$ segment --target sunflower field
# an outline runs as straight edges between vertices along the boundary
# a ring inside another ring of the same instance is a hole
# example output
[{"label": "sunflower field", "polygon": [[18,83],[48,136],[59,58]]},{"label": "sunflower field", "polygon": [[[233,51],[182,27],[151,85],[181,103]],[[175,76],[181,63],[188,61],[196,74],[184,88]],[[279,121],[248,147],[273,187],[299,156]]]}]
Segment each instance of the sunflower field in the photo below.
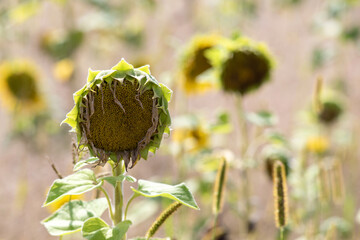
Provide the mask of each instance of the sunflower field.
[{"label": "sunflower field", "polygon": [[187,0],[171,1],[159,0],[113,1],[91,0],[1,0],[0,5],[0,217],[0,240],[81,240],[359,240],[360,233],[360,74],[360,0]]}]

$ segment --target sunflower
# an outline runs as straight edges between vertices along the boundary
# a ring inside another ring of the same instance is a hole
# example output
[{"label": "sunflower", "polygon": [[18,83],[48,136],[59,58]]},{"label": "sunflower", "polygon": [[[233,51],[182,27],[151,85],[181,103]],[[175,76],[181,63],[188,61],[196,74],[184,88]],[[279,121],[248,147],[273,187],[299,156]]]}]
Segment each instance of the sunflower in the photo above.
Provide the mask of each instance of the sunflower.
[{"label": "sunflower", "polygon": [[83,41],[84,37],[84,33],[81,31],[76,29],[72,29],[68,31],[54,30],[46,32],[41,36],[40,47],[47,53],[54,58],[59,60],[64,58],[68,58],[76,51]]},{"label": "sunflower", "polygon": [[58,81],[61,82],[65,82],[69,81],[72,76],[74,72],[74,63],[71,59],[67,58],[61,60],[56,62],[53,69],[53,74]]},{"label": "sunflower", "polygon": [[190,94],[205,91],[214,87],[214,83],[211,82],[211,79],[201,79],[201,75],[208,70],[212,68],[212,66],[209,60],[206,55],[207,50],[211,49],[218,44],[220,44],[223,38],[217,35],[200,35],[193,38],[189,44],[184,52],[181,62],[181,83],[186,93]]},{"label": "sunflower", "polygon": [[210,142],[210,133],[203,121],[195,115],[182,115],[184,116],[177,117],[174,121],[172,135],[172,139],[174,143],[183,145],[185,151],[192,152],[196,152],[200,150],[204,149],[208,147]]},{"label": "sunflower", "polygon": [[211,60],[212,64],[218,69],[218,76],[225,91],[236,92],[244,95],[258,88],[270,78],[271,71],[274,66],[274,62],[273,58],[265,44],[256,42],[248,38],[243,37],[239,37],[236,39],[227,41],[220,45],[209,53],[208,56]]},{"label": "sunflower", "polygon": [[273,168],[274,164],[278,161],[280,161],[284,164],[285,168],[286,175],[290,174],[290,159],[289,152],[284,146],[277,144],[273,144],[266,146],[262,151],[262,157],[265,161],[265,167],[267,174],[272,181],[273,177]]},{"label": "sunflower", "polygon": [[321,108],[320,109],[317,113],[317,117],[318,121],[324,124],[331,124],[336,122],[343,112],[344,108],[344,105],[341,96],[336,92],[332,90],[328,89],[327,89],[322,92],[320,99]]},{"label": "sunflower", "polygon": [[194,152],[205,148],[208,147],[209,143],[209,134],[207,130],[200,126],[196,126],[198,127],[190,128],[181,128],[174,130],[172,134],[172,138],[175,142],[179,143],[183,143],[187,151]]},{"label": "sunflower", "polygon": [[40,92],[39,87],[39,74],[37,69],[35,65],[31,62],[27,60],[21,60],[17,59],[19,60],[5,61],[0,64],[0,97],[4,106],[10,111],[14,111],[26,113],[30,113],[37,112],[41,110],[45,107],[45,102]]},{"label": "sunflower", "polygon": [[320,155],[324,154],[329,148],[329,140],[326,138],[322,136],[311,136],[307,139],[306,144],[306,149],[311,153],[317,154]]},{"label": "sunflower", "polygon": [[122,59],[119,63],[110,70],[96,71],[89,70],[88,80],[84,87],[74,94],[75,107],[67,114],[67,118],[63,122],[69,124],[77,134],[80,148],[87,147],[92,155],[97,156],[100,160],[99,164],[105,164],[109,158],[115,162],[118,162],[123,159],[127,168],[130,161],[133,167],[141,157],[147,159],[149,150],[154,153],[159,146],[164,132],[169,133],[169,126],[171,121],[168,106],[172,91],[164,85],[158,82],[150,73],[148,66],[139,68],[135,68]]}]

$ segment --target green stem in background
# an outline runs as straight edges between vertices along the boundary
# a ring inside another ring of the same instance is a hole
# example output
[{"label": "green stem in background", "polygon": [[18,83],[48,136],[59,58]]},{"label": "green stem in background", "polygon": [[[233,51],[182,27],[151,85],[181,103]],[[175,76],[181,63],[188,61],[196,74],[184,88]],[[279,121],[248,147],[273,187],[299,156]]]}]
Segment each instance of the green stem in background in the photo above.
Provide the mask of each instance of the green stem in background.
[{"label": "green stem in background", "polygon": [[[115,193],[114,191],[115,204],[114,221],[114,225],[116,225],[122,221],[123,219],[123,182],[121,181],[117,181],[115,187]],[[125,172],[124,165],[123,161],[120,161],[113,169],[112,171],[114,176],[116,177],[121,175]]]},{"label": "green stem in background", "polygon": [[98,188],[103,192],[106,198],[109,208],[110,215],[113,222],[115,221],[115,220],[112,207],[110,199],[108,194],[104,188],[102,187]]},{"label": "green stem in background", "polygon": [[243,104],[243,99],[241,95],[237,95],[235,100],[236,102],[236,109],[238,116],[239,125],[241,133],[241,141],[240,150],[241,148],[240,157],[243,162],[243,166],[240,173],[241,178],[242,182],[241,188],[242,196],[245,201],[245,205],[244,216],[243,218],[245,222],[244,227],[245,231],[248,232],[248,225],[250,218],[251,209],[250,198],[249,178],[248,163],[247,157],[246,155],[249,144],[248,127],[247,129],[246,115]]},{"label": "green stem in background", "polygon": [[136,197],[140,196],[141,195],[134,193],[130,199],[128,200],[125,210],[124,216],[124,220],[128,219],[127,218],[128,207],[129,207],[131,203]]},{"label": "green stem in background", "polygon": [[216,238],[216,231],[218,219],[218,214],[216,214],[214,220],[214,222],[212,232],[212,238],[210,239],[215,240]]}]

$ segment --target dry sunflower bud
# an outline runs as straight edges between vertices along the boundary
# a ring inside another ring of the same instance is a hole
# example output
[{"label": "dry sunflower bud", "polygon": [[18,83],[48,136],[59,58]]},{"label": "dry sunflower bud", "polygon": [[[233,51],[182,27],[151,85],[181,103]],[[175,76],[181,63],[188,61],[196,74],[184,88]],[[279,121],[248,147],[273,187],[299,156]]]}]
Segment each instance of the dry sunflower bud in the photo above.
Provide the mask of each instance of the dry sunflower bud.
[{"label": "dry sunflower bud", "polygon": [[88,80],[84,87],[74,94],[75,107],[67,114],[67,118],[63,122],[69,124],[77,134],[79,147],[88,147],[91,154],[98,157],[100,161],[99,164],[103,165],[110,159],[117,163],[123,159],[126,169],[131,161],[131,167],[133,167],[141,157],[147,159],[149,150],[154,153],[159,146],[164,132],[169,133],[169,126],[171,121],[168,106],[172,91],[164,85],[158,82],[150,73],[148,66],[139,68],[135,68],[122,59],[119,63],[110,70],[96,71],[89,70]]}]

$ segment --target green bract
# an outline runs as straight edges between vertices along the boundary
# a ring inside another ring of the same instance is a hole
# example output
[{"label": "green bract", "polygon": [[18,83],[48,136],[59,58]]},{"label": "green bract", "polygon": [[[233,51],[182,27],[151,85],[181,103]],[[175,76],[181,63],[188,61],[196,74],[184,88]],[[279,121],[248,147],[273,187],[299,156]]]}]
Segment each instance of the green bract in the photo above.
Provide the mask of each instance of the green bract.
[{"label": "green bract", "polygon": [[88,147],[91,154],[99,158],[101,164],[105,164],[110,157],[113,161],[118,162],[123,159],[125,163],[126,168],[131,160],[132,168],[141,157],[147,159],[149,150],[154,153],[159,146],[164,132],[169,133],[169,126],[171,122],[168,106],[171,97],[172,91],[164,85],[158,82],[151,74],[148,66],[144,66],[139,68],[135,68],[122,59],[118,64],[109,70],[97,71],[89,70],[88,79],[84,87],[74,93],[75,107],[67,114],[67,118],[63,121],[72,127],[72,131],[77,133],[79,148]]},{"label": "green bract", "polygon": [[237,92],[243,95],[259,87],[270,78],[271,71],[274,66],[274,62],[273,58],[265,44],[256,42],[248,38],[240,37],[236,39],[227,41],[213,49],[210,49],[207,54],[213,65],[217,68],[218,76],[225,91]]}]

